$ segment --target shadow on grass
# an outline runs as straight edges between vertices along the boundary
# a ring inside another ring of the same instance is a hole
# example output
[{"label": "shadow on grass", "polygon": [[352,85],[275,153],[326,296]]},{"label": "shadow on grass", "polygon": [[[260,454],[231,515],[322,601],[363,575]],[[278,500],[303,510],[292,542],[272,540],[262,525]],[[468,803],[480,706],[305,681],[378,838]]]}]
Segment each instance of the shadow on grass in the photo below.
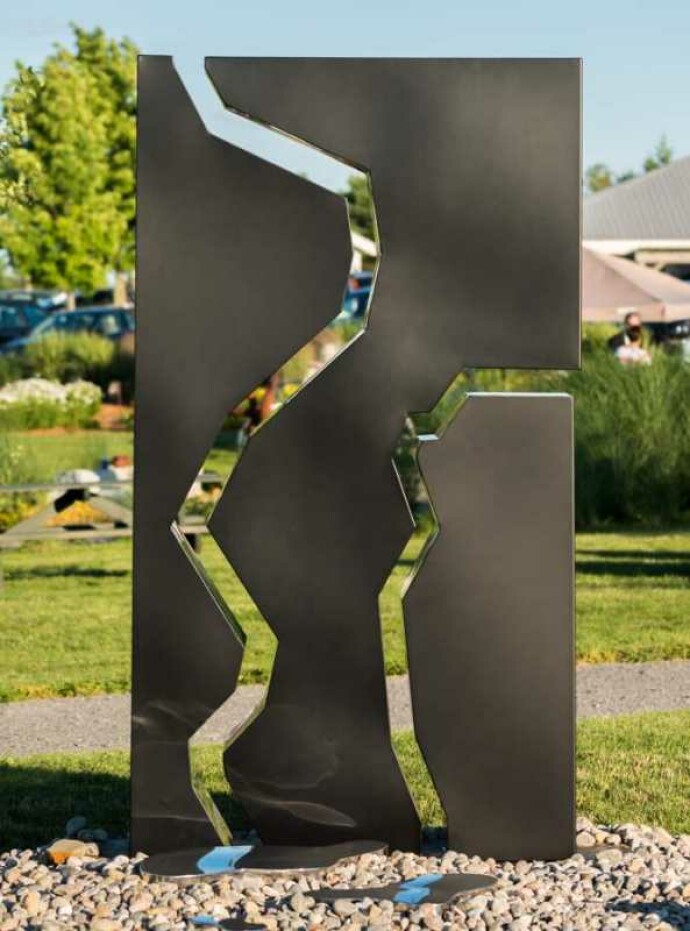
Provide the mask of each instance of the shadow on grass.
[{"label": "shadow on grass", "polygon": [[617,560],[634,559],[643,559],[647,560],[660,559],[683,561],[690,559],[690,547],[686,550],[654,549],[655,550],[635,549],[591,549],[589,548],[577,549],[578,555],[590,557],[597,557]]},{"label": "shadow on grass", "polygon": [[686,561],[670,561],[652,560],[648,553],[647,561],[631,559],[593,562],[576,560],[576,572],[581,575],[611,576],[632,578],[645,576],[653,577],[676,576],[690,578],[690,561],[686,555]]},{"label": "shadow on grass", "polygon": [[[123,754],[100,754],[99,765],[112,771],[88,771],[90,755],[84,755],[81,762],[76,754],[68,768],[61,767],[55,758],[55,765],[32,765],[17,758],[0,762],[0,850],[34,847],[50,843],[53,839],[65,836],[66,822],[76,815],[84,815],[90,828],[104,828],[110,837],[125,837],[129,834],[130,790],[128,762],[123,760]],[[248,823],[242,810],[226,794],[212,796],[232,829],[247,829]]]},{"label": "shadow on grass", "polygon": [[129,569],[118,569],[92,568],[81,566],[57,566],[36,566],[31,568],[6,570],[5,577],[7,581],[29,580],[41,578],[50,578],[73,577],[101,579],[105,578],[126,577],[131,573]]},{"label": "shadow on grass", "polygon": [[658,899],[652,902],[643,903],[623,901],[610,903],[606,909],[610,911],[617,911],[640,916],[641,920],[650,915],[654,915],[663,921],[666,927],[685,928],[690,927],[690,906],[674,900],[664,899]]}]

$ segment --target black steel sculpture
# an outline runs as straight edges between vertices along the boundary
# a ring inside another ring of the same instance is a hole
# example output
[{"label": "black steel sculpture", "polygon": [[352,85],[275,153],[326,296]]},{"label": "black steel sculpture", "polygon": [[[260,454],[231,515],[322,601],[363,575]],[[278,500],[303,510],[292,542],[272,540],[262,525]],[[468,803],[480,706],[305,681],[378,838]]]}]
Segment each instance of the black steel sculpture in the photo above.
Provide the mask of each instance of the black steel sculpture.
[{"label": "black steel sculpture", "polygon": [[[207,72],[227,107],[297,137],[371,174],[383,254],[367,332],[252,438],[211,518],[210,529],[278,638],[278,650],[265,709],[224,754],[227,778],[266,843],[318,845],[377,837],[394,847],[418,849],[419,820],[391,748],[377,598],[414,527],[392,461],[408,413],[429,411],[464,367],[573,367],[579,363],[579,62],[567,60],[349,60],[209,59]],[[140,69],[138,319],[133,726],[133,845],[150,852],[214,844],[208,801],[203,807],[190,782],[187,742],[234,688],[243,645],[204,572],[170,527],[225,414],[335,316],[350,263],[345,201],[206,134],[168,59],[144,57]],[[567,399],[470,397],[441,442],[421,455],[443,530],[405,605],[416,731],[448,816],[451,844],[493,856],[568,856],[573,850],[572,449]]]}]

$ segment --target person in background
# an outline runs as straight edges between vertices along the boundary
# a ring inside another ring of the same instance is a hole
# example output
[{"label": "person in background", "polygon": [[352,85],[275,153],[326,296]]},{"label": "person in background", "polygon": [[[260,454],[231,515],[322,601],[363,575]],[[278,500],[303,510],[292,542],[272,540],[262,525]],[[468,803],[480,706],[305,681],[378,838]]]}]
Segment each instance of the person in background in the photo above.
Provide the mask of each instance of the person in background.
[{"label": "person in background", "polygon": [[617,359],[623,364],[651,364],[651,356],[647,348],[643,345],[641,320],[639,314],[635,312],[628,312],[624,319],[624,327],[622,331],[614,335],[608,342],[608,346],[614,353]]}]

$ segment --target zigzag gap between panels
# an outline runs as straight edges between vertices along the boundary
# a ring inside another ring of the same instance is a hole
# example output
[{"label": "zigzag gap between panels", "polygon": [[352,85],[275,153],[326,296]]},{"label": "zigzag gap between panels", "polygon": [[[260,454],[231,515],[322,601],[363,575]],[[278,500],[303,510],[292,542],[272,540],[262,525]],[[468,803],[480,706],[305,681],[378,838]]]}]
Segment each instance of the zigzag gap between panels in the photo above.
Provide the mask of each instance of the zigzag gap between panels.
[{"label": "zigzag gap between panels", "polygon": [[[387,667],[393,665],[389,662],[392,652],[387,642],[387,634],[396,636],[400,643],[406,644],[404,613],[404,598],[441,532],[441,526],[433,504],[433,499],[419,462],[419,454],[422,444],[438,440],[459,411],[469,394],[462,375],[453,381],[430,412],[408,414],[392,462],[403,498],[410,514],[414,528],[379,595],[379,612],[381,620],[384,655]],[[427,802],[428,808],[443,811],[443,805],[416,737],[413,726],[412,735],[415,764],[425,772],[428,782],[433,788],[431,803]],[[408,788],[417,808],[422,824],[429,824],[426,809],[422,810],[413,788],[408,781]],[[395,599],[396,616],[390,619],[386,617],[385,603]],[[404,774],[403,759],[396,751],[401,770]],[[408,669],[406,648],[403,666]],[[392,621],[392,630],[386,631],[388,621]]]},{"label": "zigzag gap between panels", "polygon": [[[179,512],[171,524],[171,533],[244,651],[238,681],[251,683],[268,652],[271,672],[263,695],[248,715],[235,727],[221,749],[220,755],[252,724],[264,708],[277,649],[277,639],[246,588],[221,550],[210,529],[209,523],[239,461],[254,436],[276,416],[366,331],[380,262],[380,251],[377,232],[371,274],[361,276],[364,283],[355,292],[350,286],[357,274],[359,234],[354,225],[350,205],[346,199],[352,248],[350,277],[344,288],[343,305],[328,326],[316,335],[229,413],[219,428],[212,446],[200,464],[197,478],[180,504]],[[232,832],[211,795],[199,766],[197,752],[199,730],[188,741],[192,785],[197,797],[223,843],[229,843]],[[352,166],[352,175],[368,188],[372,205],[373,229],[377,230],[370,175]],[[244,114],[238,114],[268,133],[281,133]],[[226,714],[239,703],[236,690],[223,707]],[[315,149],[309,143],[289,137],[302,149]],[[221,764],[218,770],[226,780]],[[226,135],[223,140],[232,143]]]}]

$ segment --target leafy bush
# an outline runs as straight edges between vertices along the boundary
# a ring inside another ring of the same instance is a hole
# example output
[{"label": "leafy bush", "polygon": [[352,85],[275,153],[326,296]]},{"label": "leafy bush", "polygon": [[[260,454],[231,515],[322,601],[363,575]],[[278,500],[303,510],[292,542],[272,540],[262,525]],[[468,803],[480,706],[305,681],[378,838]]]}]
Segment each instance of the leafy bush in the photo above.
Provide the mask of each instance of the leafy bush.
[{"label": "leafy bush", "polygon": [[22,377],[37,377],[66,383],[76,380],[90,381],[106,391],[111,382],[121,382],[124,402],[131,402],[133,395],[134,371],[134,358],[133,347],[119,346],[99,335],[84,332],[80,333],[51,333],[42,339],[27,345],[21,354],[0,357],[0,385]]},{"label": "leafy bush", "polygon": [[[604,347],[609,334],[602,328],[584,353],[581,371],[483,370],[461,374],[431,415],[414,418],[418,432],[437,432],[454,412],[464,391],[521,392],[565,392],[575,397],[576,524],[580,529],[617,524],[659,526],[690,521],[690,366],[678,356],[656,351],[651,365],[624,366]],[[413,458],[402,460],[404,487],[414,489],[416,476]]]},{"label": "leafy bush", "polygon": [[570,373],[562,379],[564,389],[575,396],[576,476],[576,513],[579,526],[591,526],[609,522],[667,524],[689,519],[690,505],[690,367],[678,357],[657,352],[650,366],[622,366],[609,352],[596,352],[585,358],[582,371]]},{"label": "leafy bush", "polygon": [[5,430],[16,429],[30,429],[60,426],[70,427],[87,426],[97,413],[101,402],[101,391],[96,385],[83,381],[76,381],[66,385],[40,378],[31,378],[6,384],[0,391],[0,428]]},{"label": "leafy bush", "polygon": [[10,355],[0,355],[0,387],[12,381],[18,380],[23,376],[24,372],[23,366],[21,360],[18,356],[9,354]]},{"label": "leafy bush", "polygon": [[43,378],[66,382],[76,379],[87,378],[94,381],[112,362],[116,349],[114,343],[98,335],[84,332],[69,334],[54,333],[27,345],[23,353],[22,360],[27,373],[35,374]]},{"label": "leafy bush", "polygon": [[620,326],[615,324],[605,323],[584,323],[582,329],[582,345],[583,355],[601,350],[607,349],[609,339],[620,331]]},{"label": "leafy bush", "polygon": [[[36,482],[36,465],[30,453],[24,445],[0,431],[0,486],[29,484]],[[45,496],[40,493],[29,492],[21,494],[14,493],[0,494],[0,532],[6,530],[30,514],[43,500]]]}]

